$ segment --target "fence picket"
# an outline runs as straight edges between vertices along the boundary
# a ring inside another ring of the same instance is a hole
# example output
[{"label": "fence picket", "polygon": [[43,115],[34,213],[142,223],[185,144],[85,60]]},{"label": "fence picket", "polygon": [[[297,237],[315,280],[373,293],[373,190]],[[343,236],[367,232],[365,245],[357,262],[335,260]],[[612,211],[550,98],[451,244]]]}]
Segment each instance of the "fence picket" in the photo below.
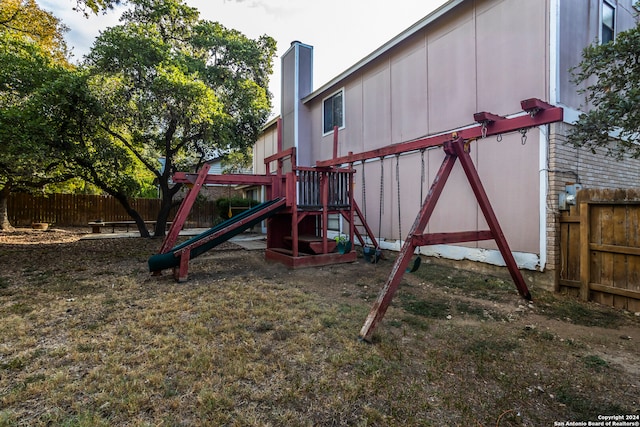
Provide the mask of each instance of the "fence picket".
[{"label": "fence picket", "polygon": [[[132,220],[117,200],[109,196],[65,194],[53,194],[45,196],[37,196],[21,193],[11,194],[8,200],[8,213],[11,224],[15,226],[30,226],[32,222],[42,222],[57,226],[63,226],[86,227],[88,222],[100,219],[107,221],[121,221]],[[215,223],[217,214],[214,201],[199,201],[193,208],[187,220],[190,227],[210,227]],[[160,199],[131,199],[130,203],[144,220],[155,220],[160,207]],[[172,209],[168,220],[173,220],[176,209]]]},{"label": "fence picket", "polygon": [[[637,189],[617,190],[591,190],[581,190],[577,195],[578,206],[560,217],[560,262],[561,268],[558,274],[557,290],[570,292],[578,288],[581,299],[588,300],[634,312],[640,311],[640,237],[637,231],[640,223],[640,193]],[[576,248],[580,248],[580,258],[574,256]],[[578,225],[580,232],[576,234],[574,225]]]}]

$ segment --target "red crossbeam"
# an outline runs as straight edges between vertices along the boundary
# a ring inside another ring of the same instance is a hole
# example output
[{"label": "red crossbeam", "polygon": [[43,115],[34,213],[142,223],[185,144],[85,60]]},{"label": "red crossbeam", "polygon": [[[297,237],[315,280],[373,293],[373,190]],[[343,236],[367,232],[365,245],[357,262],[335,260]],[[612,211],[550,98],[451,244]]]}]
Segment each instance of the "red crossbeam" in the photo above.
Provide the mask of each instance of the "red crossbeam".
[{"label": "red crossbeam", "polygon": [[[272,176],[243,174],[228,174],[220,175],[208,174],[204,179],[204,184],[216,184],[239,185],[271,185],[273,180]],[[177,172],[173,175],[172,180],[176,183],[193,183],[199,174]]]},{"label": "red crossbeam", "polygon": [[415,247],[439,244],[449,244],[466,242],[488,240],[493,239],[493,234],[489,229],[484,231],[471,231],[459,232],[437,233],[432,233],[413,236],[412,241]]},{"label": "red crossbeam", "polygon": [[[465,140],[477,139],[488,136],[503,134],[563,120],[563,109],[534,98],[520,102],[529,114],[487,122],[483,131],[483,126],[479,125],[457,131],[457,136]],[[440,146],[453,139],[451,133],[439,134],[411,141],[394,144],[377,149],[327,160],[317,161],[316,166],[333,166],[365,161],[365,160],[379,158]],[[497,117],[501,116],[491,115]]]}]

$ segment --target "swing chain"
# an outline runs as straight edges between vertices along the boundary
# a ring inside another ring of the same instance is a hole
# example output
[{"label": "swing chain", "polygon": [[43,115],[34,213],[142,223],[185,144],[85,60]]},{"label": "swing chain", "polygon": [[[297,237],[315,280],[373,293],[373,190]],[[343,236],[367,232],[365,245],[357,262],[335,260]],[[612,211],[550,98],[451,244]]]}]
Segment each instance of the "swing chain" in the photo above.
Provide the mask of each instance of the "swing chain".
[{"label": "swing chain", "polygon": [[362,191],[363,209],[363,213],[365,222],[366,222],[367,212],[366,194],[365,167],[365,163],[363,160],[362,165]]},{"label": "swing chain", "polygon": [[[382,216],[384,213],[384,157],[380,157],[381,170],[380,175],[380,196],[379,217],[378,238],[379,240],[381,235],[382,221]],[[378,242],[379,247],[380,242]]]},{"label": "swing chain", "polygon": [[502,142],[503,136],[502,138],[502,134],[498,134],[496,138],[497,142],[500,142],[498,143]]},{"label": "swing chain", "polygon": [[524,129],[520,129],[519,131],[521,135],[521,143],[523,146],[526,145],[527,139],[527,135],[528,129],[526,128],[522,128]]},{"label": "swing chain", "polygon": [[396,178],[397,186],[398,208],[398,216],[399,238],[399,242],[402,242],[402,236],[401,213],[401,207],[400,184],[400,172],[399,164],[400,154],[396,154]]},{"label": "swing chain", "polygon": [[483,121],[481,125],[481,133],[482,139],[486,138],[487,132],[487,122],[485,121]]},{"label": "swing chain", "polygon": [[380,166],[381,164],[380,171],[380,215],[384,214],[384,157],[380,157]]},{"label": "swing chain", "polygon": [[425,163],[424,154],[426,150],[427,149],[423,148],[421,150],[421,176],[420,197],[419,204],[420,208],[422,206],[423,198],[423,185],[425,181]]}]

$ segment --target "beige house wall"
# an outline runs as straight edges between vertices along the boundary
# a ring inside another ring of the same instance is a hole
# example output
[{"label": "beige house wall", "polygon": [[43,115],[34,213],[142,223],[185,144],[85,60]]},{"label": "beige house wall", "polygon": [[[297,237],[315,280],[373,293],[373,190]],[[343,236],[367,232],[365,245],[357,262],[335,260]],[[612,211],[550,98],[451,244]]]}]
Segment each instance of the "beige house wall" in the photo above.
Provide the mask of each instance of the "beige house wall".
[{"label": "beige house wall", "polygon": [[[266,167],[263,160],[272,155],[277,153],[277,123],[274,119],[265,127],[254,145],[253,158],[253,168],[254,174],[258,174],[261,175],[266,173]],[[274,169],[272,166],[272,172]]]},{"label": "beige house wall", "polygon": [[[331,158],[333,135],[322,136],[322,100],[341,88],[345,94],[345,127],[339,133],[339,155],[370,150],[432,134],[442,133],[472,124],[474,112],[487,111],[505,115],[520,112],[520,100],[534,97],[545,99],[548,92],[546,72],[547,44],[547,2],[494,1],[466,1],[386,53],[307,102],[312,120],[311,133],[312,157],[319,160]],[[492,138],[472,145],[472,156],[513,251],[537,254],[540,250],[539,177],[539,138],[537,130],[531,130],[524,146],[520,143],[520,135],[505,135],[501,144]],[[376,233],[389,240],[399,239],[400,230],[405,236],[420,207],[420,188],[425,196],[444,157],[441,148],[425,152],[425,182],[421,180],[422,170],[420,152],[400,157],[400,218],[397,205],[396,158],[387,158],[384,162],[384,179],[380,182],[381,166],[378,160],[366,163],[367,220]],[[483,229],[486,225],[461,168],[456,166],[429,224],[429,232]],[[361,182],[362,166],[356,165],[356,200],[362,205]],[[494,249],[494,242],[478,242],[466,246]]]},{"label": "beige house wall", "polygon": [[[570,81],[569,67],[577,65],[583,48],[597,37],[600,23],[598,16],[602,0],[451,0],[441,9],[390,41],[343,73],[303,99],[304,116],[308,121],[308,142],[298,138],[298,144],[308,144],[310,163],[332,157],[333,135],[322,135],[322,101],[340,90],[344,91],[345,125],[339,132],[338,156],[366,151],[428,135],[444,133],[473,124],[473,114],[482,110],[504,115],[518,114],[521,100],[534,97],[565,107],[565,121],[569,123],[577,117],[581,101]],[[554,269],[558,268],[558,194],[568,182],[580,182],[583,186],[603,188],[637,186],[640,179],[640,161],[628,159],[621,164],[598,153],[575,149],[563,144],[570,125],[564,123],[528,130],[526,142],[517,134],[504,135],[501,142],[490,137],[472,144],[471,154],[508,241],[521,268],[552,270],[540,281],[551,287]],[[411,154],[356,164],[355,196],[373,230],[389,248],[399,247],[397,239],[406,235],[443,160],[444,154],[440,148]],[[428,227],[429,232],[486,229],[486,224],[462,171],[456,165]],[[428,249],[422,253],[500,264],[493,241]],[[632,27],[636,23],[630,0],[606,0],[616,8],[617,31]],[[277,140],[274,126],[268,129],[256,146],[255,158],[260,159],[276,152]],[[264,165],[259,159],[253,163],[257,173],[264,173]],[[285,122],[289,113],[283,109]]]}]

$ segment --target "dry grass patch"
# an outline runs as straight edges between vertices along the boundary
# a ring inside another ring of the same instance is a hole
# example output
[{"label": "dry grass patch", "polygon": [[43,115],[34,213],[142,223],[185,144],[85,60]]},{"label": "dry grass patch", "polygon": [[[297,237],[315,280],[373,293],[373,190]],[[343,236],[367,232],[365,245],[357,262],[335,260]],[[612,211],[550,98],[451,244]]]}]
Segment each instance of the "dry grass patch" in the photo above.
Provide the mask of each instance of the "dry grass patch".
[{"label": "dry grass patch", "polygon": [[176,285],[169,277],[151,278],[146,271],[146,257],[159,247],[160,241],[139,239],[103,241],[76,240],[38,245],[3,244],[0,238],[0,262],[7,266],[0,274],[0,336],[0,426],[45,425],[89,426],[146,425],[317,426],[324,425],[437,426],[550,425],[556,420],[592,419],[599,414],[638,412],[639,381],[620,360],[638,364],[638,323],[635,316],[604,310],[618,320],[585,327],[579,310],[602,309],[544,294],[533,307],[523,306],[511,285],[497,278],[482,278],[425,263],[417,275],[407,275],[371,346],[357,341],[356,336],[391,266],[390,260],[374,265],[362,263],[294,271],[264,261],[262,251],[247,252],[230,243],[193,261],[188,283]]}]

